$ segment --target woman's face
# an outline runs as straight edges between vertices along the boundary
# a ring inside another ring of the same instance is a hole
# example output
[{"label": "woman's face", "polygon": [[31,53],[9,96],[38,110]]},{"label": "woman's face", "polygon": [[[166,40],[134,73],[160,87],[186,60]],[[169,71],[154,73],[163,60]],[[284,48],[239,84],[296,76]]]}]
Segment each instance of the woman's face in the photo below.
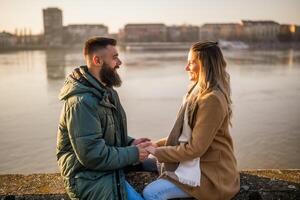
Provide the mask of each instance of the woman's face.
[{"label": "woman's face", "polygon": [[188,55],[188,59],[187,64],[185,68],[185,69],[188,73],[188,74],[190,81],[194,82],[198,81],[199,76],[199,72],[201,63],[199,61],[197,57],[197,54],[191,50],[190,50]]}]

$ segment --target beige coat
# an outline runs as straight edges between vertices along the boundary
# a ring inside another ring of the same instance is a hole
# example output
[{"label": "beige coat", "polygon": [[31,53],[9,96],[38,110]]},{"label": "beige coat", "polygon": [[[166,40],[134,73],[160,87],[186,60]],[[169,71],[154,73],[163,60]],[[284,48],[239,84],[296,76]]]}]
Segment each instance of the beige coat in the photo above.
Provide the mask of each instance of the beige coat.
[{"label": "beige coat", "polygon": [[201,183],[200,187],[191,187],[180,183],[164,174],[162,177],[169,179],[190,195],[201,200],[224,200],[231,199],[240,190],[240,179],[237,167],[236,157],[234,156],[232,139],[229,132],[229,117],[227,105],[227,102],[224,95],[218,90],[214,90],[198,98],[190,98],[194,100],[194,105],[191,112],[193,117],[192,124],[192,135],[191,140],[186,144],[181,144],[174,146],[164,146],[169,143],[167,139],[163,139],[157,143],[159,147],[156,150],[155,155],[160,163],[176,163],[200,157],[201,179]]}]

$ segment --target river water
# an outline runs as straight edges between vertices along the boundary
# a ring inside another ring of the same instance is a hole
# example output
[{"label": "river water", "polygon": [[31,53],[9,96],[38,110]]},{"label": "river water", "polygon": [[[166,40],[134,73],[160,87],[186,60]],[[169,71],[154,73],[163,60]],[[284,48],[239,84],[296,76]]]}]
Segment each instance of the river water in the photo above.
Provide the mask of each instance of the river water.
[{"label": "river water", "polygon": [[[300,51],[274,51],[224,50],[224,54],[228,65],[228,71],[231,76],[233,107],[233,125],[231,132],[233,138],[239,169],[264,168],[300,168]],[[0,54],[0,174],[53,172],[57,171],[55,152],[57,123],[62,105],[57,96],[66,76],[77,66],[85,63],[81,51],[19,51]],[[146,136],[155,139],[167,136],[174,122],[179,107],[188,85],[188,77],[184,70],[187,57],[187,51],[142,52],[120,51],[120,57],[123,63],[119,71],[123,81],[123,85],[117,89],[128,118],[128,127],[130,135],[136,137]]]}]

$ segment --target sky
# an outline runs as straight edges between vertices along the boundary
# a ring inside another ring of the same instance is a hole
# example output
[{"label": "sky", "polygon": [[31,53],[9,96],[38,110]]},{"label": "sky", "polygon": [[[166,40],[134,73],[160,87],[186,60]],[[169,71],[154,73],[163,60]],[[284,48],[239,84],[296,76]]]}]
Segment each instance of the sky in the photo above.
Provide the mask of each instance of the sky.
[{"label": "sky", "polygon": [[42,9],[49,7],[57,7],[63,10],[63,25],[88,23],[89,24],[103,24],[109,27],[109,33],[116,33],[128,23],[163,23],[167,25],[173,25],[190,24],[200,26],[205,23],[238,23],[241,19],[254,20],[273,20],[281,23],[296,24],[300,25],[300,0],[104,0],[9,0],[0,0],[0,31],[6,31],[14,33],[16,29],[30,29],[33,34],[42,33],[43,29]]}]

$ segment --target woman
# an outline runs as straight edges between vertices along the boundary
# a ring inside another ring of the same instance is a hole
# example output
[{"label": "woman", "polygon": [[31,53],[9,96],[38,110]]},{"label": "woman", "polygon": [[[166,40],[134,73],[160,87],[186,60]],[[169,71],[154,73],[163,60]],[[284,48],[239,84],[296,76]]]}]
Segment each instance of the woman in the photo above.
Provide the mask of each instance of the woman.
[{"label": "woman", "polygon": [[168,138],[162,139],[148,148],[148,151],[156,157],[159,163],[162,163],[161,170],[162,173],[159,179],[149,184],[143,191],[143,195],[146,200],[155,199],[165,199],[191,197],[203,200],[218,199],[222,200],[231,199],[239,191],[240,183],[236,160],[233,150],[233,143],[229,131],[230,121],[232,117],[229,74],[225,70],[226,64],[221,51],[216,42],[198,42],[191,46],[188,57],[188,63],[185,68],[189,75],[192,85],[186,96],[178,114],[175,124]]}]

